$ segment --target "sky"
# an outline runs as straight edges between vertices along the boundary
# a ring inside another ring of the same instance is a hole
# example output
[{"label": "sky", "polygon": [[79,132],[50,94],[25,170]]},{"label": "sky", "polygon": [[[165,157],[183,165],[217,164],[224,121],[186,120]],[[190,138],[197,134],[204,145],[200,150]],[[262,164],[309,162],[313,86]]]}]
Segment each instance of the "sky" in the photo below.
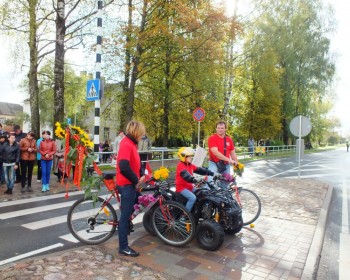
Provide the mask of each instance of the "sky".
[{"label": "sky", "polygon": [[[336,97],[334,110],[330,113],[338,117],[342,123],[342,127],[340,131],[343,136],[347,136],[350,140],[350,112],[349,114],[350,96],[348,93],[350,86],[349,72],[347,69],[350,63],[350,38],[349,34],[350,18],[349,14],[350,8],[350,1],[342,0],[323,0],[334,4],[337,23],[337,31],[332,40],[332,51],[337,52],[337,73],[335,89],[337,97]],[[9,49],[11,47],[9,39],[0,36],[1,43],[0,48],[0,102],[5,102],[19,104],[23,105],[23,101],[27,96],[19,90],[18,86],[22,77],[22,80],[27,71],[25,67],[21,74],[17,73],[15,67],[11,62]],[[220,0],[222,1],[226,1],[227,10],[233,11],[233,6],[234,0]],[[240,5],[244,5],[244,1],[240,0],[238,2],[238,12],[240,9]]]}]

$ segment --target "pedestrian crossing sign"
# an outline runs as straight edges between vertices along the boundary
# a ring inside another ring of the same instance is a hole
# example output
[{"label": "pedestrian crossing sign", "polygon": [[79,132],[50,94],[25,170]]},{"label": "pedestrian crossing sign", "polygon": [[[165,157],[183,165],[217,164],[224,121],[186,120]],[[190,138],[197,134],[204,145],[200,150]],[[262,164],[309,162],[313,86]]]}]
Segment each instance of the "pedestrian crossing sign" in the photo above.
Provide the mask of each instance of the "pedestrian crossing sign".
[{"label": "pedestrian crossing sign", "polygon": [[100,98],[100,80],[98,79],[94,79],[96,80],[88,80],[87,83],[86,100],[88,101],[99,100]]}]

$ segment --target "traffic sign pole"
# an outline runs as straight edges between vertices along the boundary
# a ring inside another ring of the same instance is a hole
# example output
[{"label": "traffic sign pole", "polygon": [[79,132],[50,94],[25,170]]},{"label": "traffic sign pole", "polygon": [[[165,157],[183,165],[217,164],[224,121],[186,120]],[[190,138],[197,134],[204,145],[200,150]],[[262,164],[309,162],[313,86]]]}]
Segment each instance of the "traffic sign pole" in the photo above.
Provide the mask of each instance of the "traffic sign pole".
[{"label": "traffic sign pole", "polygon": [[202,122],[198,122],[198,146],[200,146],[200,123]]},{"label": "traffic sign pole", "polygon": [[204,109],[200,108],[196,108],[193,112],[193,116],[194,120],[198,122],[198,146],[200,146],[200,123],[205,117],[205,113]]},{"label": "traffic sign pole", "polygon": [[302,148],[302,144],[303,142],[301,138],[307,135],[311,132],[312,125],[309,119],[303,116],[299,115],[292,120],[290,124],[290,129],[292,134],[298,138],[296,147],[298,148],[297,152],[298,166],[298,180],[300,177],[301,162]]}]

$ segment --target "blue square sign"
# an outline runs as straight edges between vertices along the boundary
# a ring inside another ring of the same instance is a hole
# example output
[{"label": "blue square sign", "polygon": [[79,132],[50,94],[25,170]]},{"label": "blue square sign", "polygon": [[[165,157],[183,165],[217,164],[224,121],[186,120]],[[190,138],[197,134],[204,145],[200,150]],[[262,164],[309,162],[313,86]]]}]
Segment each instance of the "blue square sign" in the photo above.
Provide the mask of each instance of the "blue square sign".
[{"label": "blue square sign", "polygon": [[88,101],[99,100],[100,98],[100,80],[98,79],[94,79],[96,80],[88,80],[87,83],[86,100]]}]

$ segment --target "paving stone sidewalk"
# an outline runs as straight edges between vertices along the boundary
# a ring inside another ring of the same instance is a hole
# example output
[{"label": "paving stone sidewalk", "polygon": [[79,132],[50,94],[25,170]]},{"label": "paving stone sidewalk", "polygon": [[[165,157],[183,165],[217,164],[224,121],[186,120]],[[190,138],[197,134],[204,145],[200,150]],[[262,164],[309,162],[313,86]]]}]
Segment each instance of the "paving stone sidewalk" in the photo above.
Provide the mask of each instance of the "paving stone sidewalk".
[{"label": "paving stone sidewalk", "polygon": [[[134,259],[120,257],[117,253],[117,240],[116,236],[100,246],[84,246],[74,249],[53,254],[41,256],[18,262],[11,266],[0,269],[0,279],[75,279],[79,277],[84,279],[193,279],[301,279],[310,250],[328,188],[327,184],[315,180],[274,178],[249,187],[259,195],[263,206],[261,215],[255,224],[255,228],[243,228],[240,233],[232,236],[226,234],[223,246],[217,251],[213,252],[205,251],[198,247],[195,240],[190,244],[182,248],[167,246],[158,239],[147,234],[143,228],[139,227],[130,237],[130,245],[141,252],[140,256]],[[14,194],[13,199],[19,198],[22,194]],[[52,187],[54,193],[57,187]],[[0,201],[4,198],[0,194]]]}]

